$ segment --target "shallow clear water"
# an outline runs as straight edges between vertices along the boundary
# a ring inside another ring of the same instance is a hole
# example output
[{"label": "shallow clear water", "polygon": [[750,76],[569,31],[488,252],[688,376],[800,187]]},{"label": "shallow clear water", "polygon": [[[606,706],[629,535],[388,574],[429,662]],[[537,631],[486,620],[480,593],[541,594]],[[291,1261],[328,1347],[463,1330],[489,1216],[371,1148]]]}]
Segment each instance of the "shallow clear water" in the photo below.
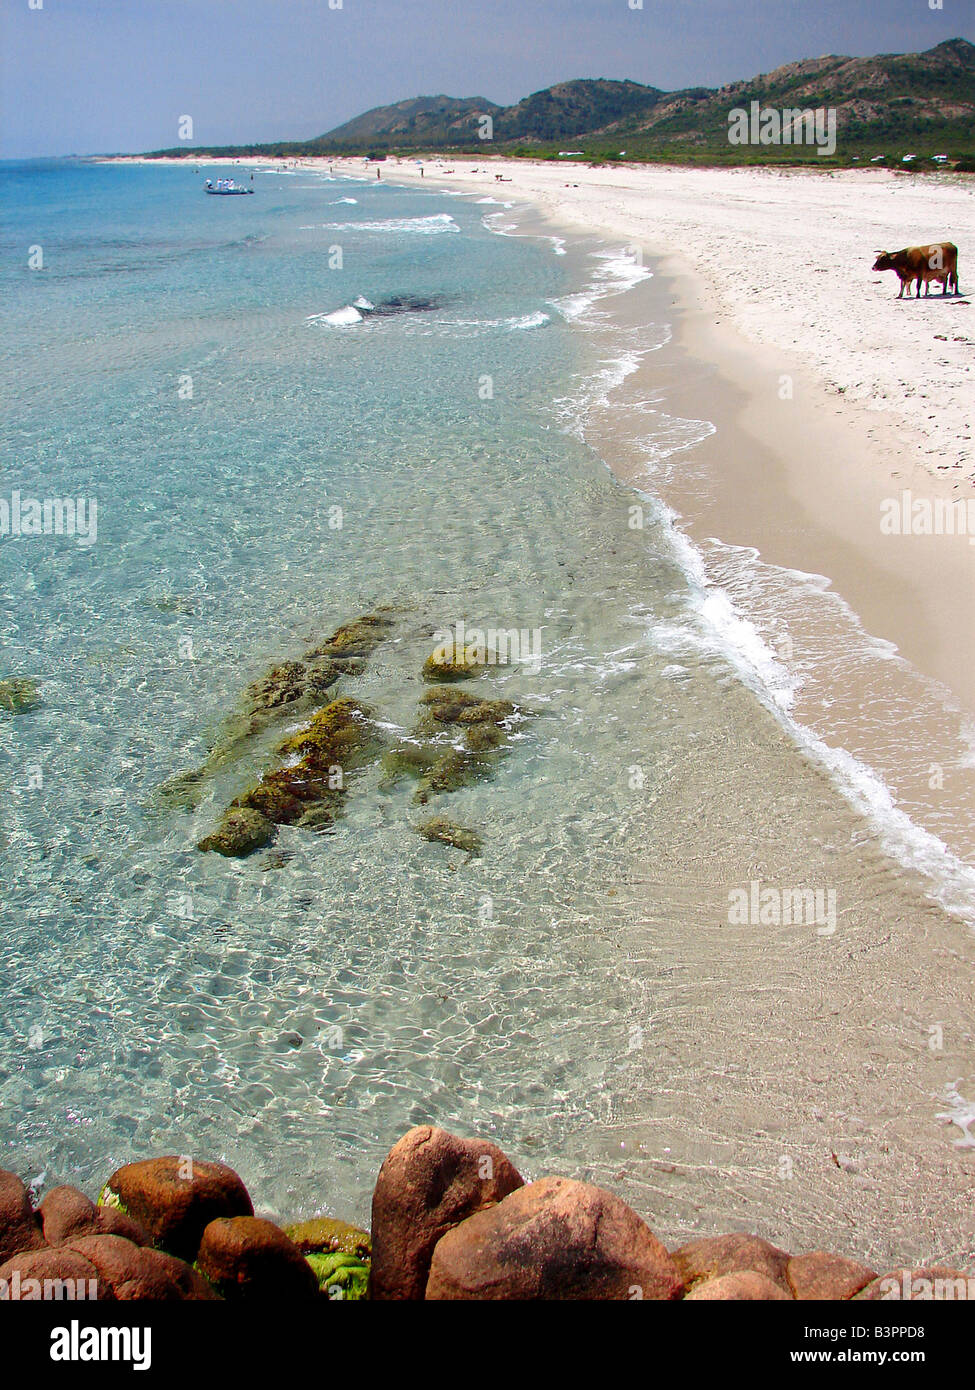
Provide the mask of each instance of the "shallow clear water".
[{"label": "shallow clear water", "polygon": [[[37,678],[44,704],[0,723],[4,759],[0,1162],[28,1174],[94,1186],[120,1161],[168,1150],[227,1158],[268,1208],[293,1214],[321,1207],[364,1218],[378,1160],[407,1125],[424,1121],[490,1134],[553,1171],[570,1160],[609,1180],[613,1108],[649,1116],[655,1088],[641,1040],[668,986],[634,922],[636,860],[658,870],[646,938],[688,902],[720,904],[748,856],[781,842],[784,807],[836,858],[830,871],[861,910],[865,829],[827,780],[817,779],[719,645],[672,640],[699,629],[698,597],[665,512],[646,504],[642,530],[628,525],[635,498],[585,445],[581,420],[619,376],[599,337],[578,332],[579,318],[640,277],[618,257],[564,254],[555,240],[495,234],[511,227],[468,199],[362,181],[258,173],[255,198],[207,199],[190,169],[54,165],[11,170],[2,280],[12,330],[2,363],[6,398],[18,404],[3,422],[3,495],[96,498],[97,542],[43,535],[0,541],[1,675]],[[262,764],[256,752],[219,771],[193,813],[160,803],[159,785],[205,759],[209,743],[248,682],[378,603],[392,605],[396,626],[360,676],[334,691],[363,697],[392,731],[411,727],[435,630],[454,624],[541,630],[541,669],[497,668],[477,684],[531,710],[493,777],[430,804],[485,836],[479,860],[419,838],[410,783],[387,789],[371,771],[352,785],[345,814],[327,837],[282,827],[273,848],[239,862],[199,853],[195,843]],[[339,312],[398,293],[433,298],[437,308],[383,317]],[[43,247],[44,270],[28,269],[27,246]],[[661,451],[685,437],[662,421]],[[643,348],[667,335],[646,327]]]}]

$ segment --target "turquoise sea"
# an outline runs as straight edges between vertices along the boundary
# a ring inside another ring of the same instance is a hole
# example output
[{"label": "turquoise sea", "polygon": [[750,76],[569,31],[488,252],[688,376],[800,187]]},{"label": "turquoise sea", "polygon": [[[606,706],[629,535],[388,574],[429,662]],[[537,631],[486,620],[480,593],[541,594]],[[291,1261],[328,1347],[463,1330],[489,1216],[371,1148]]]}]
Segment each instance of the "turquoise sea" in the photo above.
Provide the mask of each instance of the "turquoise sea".
[{"label": "turquoise sea", "polygon": [[[654,932],[685,932],[727,900],[728,884],[759,871],[794,883],[806,856],[832,851],[829,881],[858,912],[876,888],[858,850],[875,832],[835,778],[815,775],[784,722],[774,666],[707,586],[662,503],[621,486],[586,442],[586,419],[628,375],[630,358],[667,342],[663,321],[612,336],[612,309],[651,275],[621,248],[559,240],[482,200],[310,172],[257,172],[254,197],[208,198],[194,169],[55,162],[4,166],[2,499],[84,499],[98,534],[0,537],[1,678],[32,678],[42,699],[32,711],[1,715],[3,892],[0,907],[0,1164],[36,1179],[96,1187],[119,1162],[163,1151],[225,1158],[269,1210],[297,1215],[323,1209],[363,1220],[377,1163],[406,1126],[423,1121],[494,1136],[526,1165],[590,1174],[634,1198],[647,1174],[620,1167],[621,1123],[659,1160],[650,1122],[682,1062],[668,1039],[668,967],[655,955]],[[485,847],[478,858],[420,838],[411,782],[385,787],[376,768],[353,781],[343,815],[327,835],[282,826],[273,846],[240,861],[200,852],[195,844],[263,764],[254,749],[219,769],[191,810],[159,796],[169,778],[199,765],[248,683],[382,604],[395,623],[363,672],[332,692],[366,700],[392,739],[411,729],[435,632],[456,625],[540,632],[540,666],[490,669],[478,686],[529,710],[489,778],[433,800],[428,809],[478,829]],[[708,421],[659,422],[658,456],[686,449]],[[967,885],[923,883],[915,861],[902,880],[958,910]]]}]

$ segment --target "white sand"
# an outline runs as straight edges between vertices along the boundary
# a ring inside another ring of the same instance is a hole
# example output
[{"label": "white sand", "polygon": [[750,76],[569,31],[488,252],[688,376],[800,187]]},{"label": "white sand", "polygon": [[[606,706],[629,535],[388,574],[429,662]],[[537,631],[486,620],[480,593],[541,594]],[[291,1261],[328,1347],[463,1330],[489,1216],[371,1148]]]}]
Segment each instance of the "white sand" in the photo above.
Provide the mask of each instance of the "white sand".
[{"label": "white sand", "polygon": [[[667,166],[596,168],[577,164],[486,159],[425,160],[423,188],[445,187],[531,206],[558,228],[617,239],[656,257],[673,282],[682,344],[695,360],[716,366],[719,376],[701,387],[715,397],[720,383],[734,383],[740,397],[736,423],[780,457],[784,474],[776,496],[763,496],[764,517],[757,514],[755,482],[747,474],[748,449],[740,450],[738,487],[728,487],[720,504],[694,519],[691,497],[677,501],[689,530],[754,547],[770,562],[829,576],[875,635],[891,641],[919,670],[945,684],[975,713],[975,548],[965,536],[882,536],[881,502],[910,488],[915,497],[974,498],[975,307],[967,296],[898,300],[897,276],[872,272],[876,251],[947,238],[958,244],[960,287],[975,290],[975,178],[947,173],[911,174],[872,168],[853,170],[695,169]],[[360,158],[300,160],[300,168],[326,170],[376,182],[375,170]],[[380,168],[384,182],[421,185],[417,160],[388,158]],[[778,400],[779,382],[786,373],[797,382],[794,404]],[[252,157],[233,161],[242,169],[296,164]],[[723,450],[720,473],[730,470],[725,429],[711,449]],[[231,163],[198,158],[195,167]],[[611,451],[607,462],[623,473]]]},{"label": "white sand", "polygon": [[[691,273],[706,290],[716,308],[746,339],[798,359],[829,388],[890,417],[902,439],[916,445],[920,461],[956,495],[968,497],[975,484],[975,452],[972,445],[975,390],[975,309],[966,296],[940,301],[940,288],[925,302],[897,300],[898,277],[871,271],[876,252],[948,238],[958,245],[961,290],[975,288],[975,177],[947,173],[911,174],[876,168],[845,171],[783,170],[764,168],[694,169],[671,166],[590,167],[569,162],[555,164],[492,158],[479,161],[426,160],[423,185],[465,188],[507,200],[528,200],[554,221],[630,241],[674,263],[674,269]],[[390,159],[381,168],[387,181],[421,183],[417,161]],[[374,178],[362,160],[314,159],[300,164]],[[246,157],[235,163],[268,167],[278,162]]]},{"label": "white sand", "polygon": [[[972,442],[975,395],[975,309],[966,298],[937,303],[897,301],[898,277],[871,271],[875,252],[947,238],[958,244],[961,289],[975,288],[975,178],[950,174],[908,175],[873,169],[838,172],[783,171],[770,169],[598,168],[493,160],[486,163],[430,162],[423,181],[480,189],[502,199],[528,199],[552,219],[629,240],[670,259],[702,281],[721,312],[746,339],[797,357],[829,387],[893,417],[898,429],[915,436],[923,461],[934,472],[949,473],[961,496],[975,483],[975,453]],[[383,177],[420,182],[416,163],[386,161]],[[344,161],[336,166],[361,173],[362,161]],[[499,171],[512,182],[495,183]]]}]

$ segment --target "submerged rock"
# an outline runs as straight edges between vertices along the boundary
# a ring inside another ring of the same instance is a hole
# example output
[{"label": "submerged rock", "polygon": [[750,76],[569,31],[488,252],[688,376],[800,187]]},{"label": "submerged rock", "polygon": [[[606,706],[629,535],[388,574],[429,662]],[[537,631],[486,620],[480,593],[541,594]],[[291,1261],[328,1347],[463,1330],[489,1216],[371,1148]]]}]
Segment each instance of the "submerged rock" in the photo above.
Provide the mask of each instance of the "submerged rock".
[{"label": "submerged rock", "polygon": [[425,804],[432,795],[449,793],[463,786],[473,783],[488,773],[489,765],[472,752],[460,750],[451,746],[440,754],[420,779],[414,798],[416,804]]},{"label": "submerged rock", "polygon": [[356,306],[363,315],[382,317],[414,312],[425,312],[435,310],[441,307],[441,302],[434,298],[415,295],[391,295],[368,307],[361,303]]},{"label": "submerged rock", "polygon": [[279,746],[278,751],[281,755],[298,754],[305,767],[318,772],[323,772],[335,767],[342,769],[355,767],[375,744],[375,734],[369,709],[354,699],[346,698],[334,701],[317,713],[307,726],[288,738]]},{"label": "submerged rock", "polygon": [[[271,841],[274,825],[294,825],[315,831],[329,827],[339,813],[348,774],[376,756],[378,741],[370,710],[355,700],[347,698],[334,701],[317,713],[307,726],[278,745],[279,755],[298,757],[297,763],[265,773],[261,779],[234,800],[214,833],[199,842],[198,848],[228,854],[244,854]],[[240,849],[233,847],[240,843],[249,847]]]},{"label": "submerged rock", "polygon": [[0,709],[12,714],[19,714],[29,712],[42,704],[40,690],[35,680],[25,677],[14,677],[0,680]]},{"label": "submerged rock", "polygon": [[395,621],[386,611],[379,610],[343,625],[320,647],[305,653],[305,659],[311,661],[326,657],[334,659],[369,656],[384,638]]},{"label": "submerged rock", "polygon": [[487,669],[487,663],[463,649],[459,652],[444,653],[438,651],[430,655],[423,664],[422,673],[426,680],[445,682],[462,680],[478,676]]},{"label": "submerged rock", "polygon": [[471,751],[478,752],[499,748],[505,744],[507,736],[504,725],[508,719],[521,712],[515,704],[506,700],[489,700],[477,697],[464,690],[439,687],[425,693],[420,702],[423,710],[417,726],[419,732],[436,732],[437,726],[454,725],[463,731],[466,744]]},{"label": "submerged rock", "polygon": [[[404,776],[416,777],[418,784],[414,799],[417,804],[425,804],[431,796],[448,793],[490,775],[494,763],[504,750],[508,738],[507,720],[524,713],[516,704],[506,700],[488,700],[448,685],[438,685],[420,697],[420,714],[415,727],[415,738],[401,740],[383,758],[387,786],[393,785]],[[453,728],[455,742],[444,742],[447,731]],[[463,746],[457,746],[457,736],[463,737]]]},{"label": "submerged rock", "polygon": [[450,688],[435,688],[428,691],[421,697],[420,702],[429,718],[439,723],[447,724],[455,722],[462,713],[485,702],[468,691]]},{"label": "submerged rock", "polygon": [[162,785],[159,796],[164,804],[192,809],[202,801],[205,778],[241,754],[243,747],[281,721],[322,706],[327,693],[339,679],[361,675],[365,660],[388,634],[395,622],[389,612],[381,609],[339,627],[323,644],[305,652],[300,659],[278,662],[247,687],[238,708],[226,718],[202,768],[181,773]]},{"label": "submerged rock", "polygon": [[215,852],[228,857],[243,857],[268,844],[273,836],[273,822],[253,808],[233,806],[226,811],[215,830],[198,842],[197,848],[204,852]]},{"label": "submerged rock", "polygon": [[175,809],[193,810],[200,804],[205,793],[206,781],[206,772],[201,769],[192,769],[175,775],[160,786],[156,793],[156,800],[164,806]]},{"label": "submerged rock", "polygon": [[417,830],[426,840],[438,842],[467,852],[473,855],[479,854],[482,847],[482,839],[476,831],[458,825],[441,816],[437,816],[418,826]]}]

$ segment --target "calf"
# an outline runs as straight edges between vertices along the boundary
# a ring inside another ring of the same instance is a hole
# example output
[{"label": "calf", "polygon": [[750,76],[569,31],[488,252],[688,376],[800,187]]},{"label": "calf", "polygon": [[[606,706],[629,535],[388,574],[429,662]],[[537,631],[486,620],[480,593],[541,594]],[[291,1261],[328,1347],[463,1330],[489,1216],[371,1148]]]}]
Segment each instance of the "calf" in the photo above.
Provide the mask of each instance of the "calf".
[{"label": "calf", "polygon": [[915,281],[915,296],[919,298],[922,281],[926,285],[925,295],[930,295],[930,281],[935,280],[942,284],[942,296],[953,288],[955,294],[959,294],[957,267],[957,246],[947,241],[923,246],[906,248],[892,253],[878,251],[874,271],[894,270],[900,279],[899,298],[903,297],[906,288],[910,298],[910,283]]}]

